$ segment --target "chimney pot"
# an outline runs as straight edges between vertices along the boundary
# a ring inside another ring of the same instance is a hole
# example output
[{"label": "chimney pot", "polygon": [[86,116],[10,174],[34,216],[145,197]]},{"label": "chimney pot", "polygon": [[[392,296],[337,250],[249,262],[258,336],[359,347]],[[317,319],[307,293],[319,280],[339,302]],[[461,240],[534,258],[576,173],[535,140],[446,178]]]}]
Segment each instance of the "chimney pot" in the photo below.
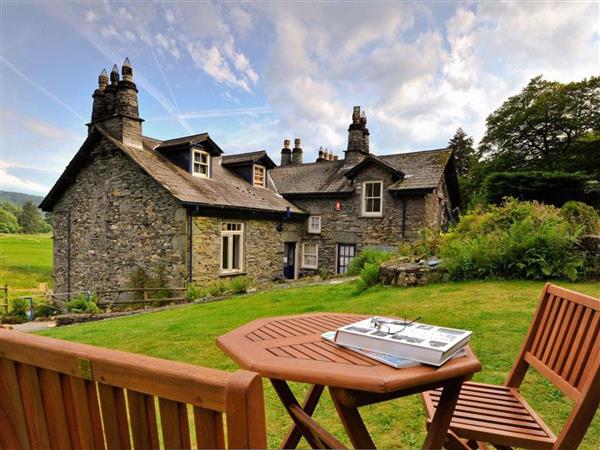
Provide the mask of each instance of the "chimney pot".
[{"label": "chimney pot", "polygon": [[289,149],[290,145],[290,141],[289,139],[285,139],[283,142],[284,148]]},{"label": "chimney pot", "polygon": [[303,164],[303,152],[301,146],[300,148],[301,143],[301,139],[299,138],[295,138],[294,141],[294,147],[292,151],[292,164]]},{"label": "chimney pot", "polygon": [[295,138],[294,141],[295,147],[299,148],[301,143],[301,139],[299,138]]},{"label": "chimney pot", "polygon": [[133,81],[133,73],[131,64],[128,58],[129,57],[126,57],[121,69],[122,75],[124,81]]},{"label": "chimney pot", "polygon": [[110,74],[110,78],[111,84],[117,84],[119,80],[119,76],[118,69],[117,65],[115,64],[112,69],[112,70]]}]

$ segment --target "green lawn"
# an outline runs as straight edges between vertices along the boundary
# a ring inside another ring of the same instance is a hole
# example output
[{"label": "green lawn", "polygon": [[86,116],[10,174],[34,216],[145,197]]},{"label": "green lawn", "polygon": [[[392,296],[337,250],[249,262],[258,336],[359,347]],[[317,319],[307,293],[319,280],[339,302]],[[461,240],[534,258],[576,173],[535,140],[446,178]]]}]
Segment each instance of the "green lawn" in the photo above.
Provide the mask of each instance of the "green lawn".
[{"label": "green lawn", "polygon": [[0,285],[7,285],[14,289],[26,289],[30,290],[37,289],[41,282],[51,284],[52,268],[52,234],[23,235],[17,234],[0,234]]},{"label": "green lawn", "polygon": [[[484,370],[475,376],[475,380],[500,384],[507,374],[528,328],[543,282],[498,282],[451,283],[406,289],[377,287],[361,294],[355,292],[352,284],[310,286],[301,288],[283,288],[232,299],[222,302],[187,306],[160,312],[51,330],[43,333],[50,336],[233,371],[237,366],[215,346],[216,337],[255,318],[315,311],[337,311],[383,315],[397,315],[412,319],[422,315],[422,321],[473,330],[472,346],[481,360]],[[424,416],[418,395],[363,408],[363,417],[379,448],[419,448],[424,437]],[[527,376],[523,389],[526,397],[554,430],[559,430],[572,405],[538,375]],[[276,448],[287,431],[289,420],[269,384],[265,383],[266,408],[269,445]],[[324,397],[325,402],[316,410],[316,418],[344,442],[348,443],[337,420],[329,396]],[[581,448],[600,449],[600,414],[597,414]],[[560,283],[572,288],[600,298],[600,283]],[[297,384],[294,388],[301,395],[305,387]]]}]

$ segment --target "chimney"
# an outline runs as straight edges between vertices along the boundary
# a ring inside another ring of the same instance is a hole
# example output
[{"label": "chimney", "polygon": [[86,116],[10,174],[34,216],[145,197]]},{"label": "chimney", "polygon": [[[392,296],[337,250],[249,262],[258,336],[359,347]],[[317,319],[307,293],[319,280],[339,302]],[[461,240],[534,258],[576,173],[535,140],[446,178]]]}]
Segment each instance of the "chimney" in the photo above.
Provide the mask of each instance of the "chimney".
[{"label": "chimney", "polygon": [[318,153],[318,157],[316,161],[317,162],[321,162],[325,160],[324,151],[322,146],[320,146]]},{"label": "chimney", "polygon": [[292,164],[298,165],[303,164],[303,155],[302,157],[303,152],[301,146],[300,148],[301,142],[300,138],[295,138],[294,143],[294,147],[292,151]]},{"label": "chimney", "polygon": [[290,147],[290,141],[289,139],[285,139],[283,143],[283,147],[281,151],[281,160],[280,164],[281,166],[290,165],[291,163],[291,151],[289,147]]},{"label": "chimney", "polygon": [[370,152],[369,147],[369,131],[366,127],[367,122],[366,111],[363,110],[361,114],[361,118],[360,122],[363,130],[363,152],[367,153],[368,154]]},{"label": "chimney", "polygon": [[365,150],[365,131],[368,143],[368,131],[366,128],[366,118],[364,114],[361,116],[360,106],[353,106],[352,122],[348,129],[348,144],[347,149],[345,152],[345,158],[346,164],[353,165],[359,162],[363,158],[365,154],[368,154],[368,146]]},{"label": "chimney", "polygon": [[94,101],[92,115],[92,121],[88,124],[89,130],[94,125],[99,125],[106,129],[113,137],[128,145],[142,146],[142,129],[141,124],[144,120],[139,118],[138,99],[138,91],[133,79],[133,70],[128,58],[126,58],[121,69],[122,79],[120,79],[117,65],[114,65],[110,74],[110,84],[105,70],[99,76],[99,86],[93,94]]},{"label": "chimney", "polygon": [[91,122],[98,120],[104,116],[105,112],[105,90],[108,84],[109,79],[106,69],[103,69],[98,79],[98,88],[94,91],[93,96],[93,106],[92,111]]}]

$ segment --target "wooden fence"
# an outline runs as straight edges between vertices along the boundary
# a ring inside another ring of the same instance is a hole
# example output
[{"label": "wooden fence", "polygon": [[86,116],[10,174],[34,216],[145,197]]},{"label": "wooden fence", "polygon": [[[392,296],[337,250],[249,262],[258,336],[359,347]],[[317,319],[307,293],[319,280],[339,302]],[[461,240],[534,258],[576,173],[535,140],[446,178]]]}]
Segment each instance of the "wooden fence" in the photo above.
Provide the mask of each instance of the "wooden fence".
[{"label": "wooden fence", "polygon": [[[49,296],[53,303],[60,305],[64,304],[74,297],[82,295],[90,297],[95,294],[97,301],[97,305],[101,307],[112,306],[136,304],[167,303],[182,303],[187,302],[186,294],[186,288],[168,287],[162,288],[134,288],[114,289],[93,291],[77,291],[65,293],[51,294]],[[164,294],[160,296],[154,297],[156,293]]]}]

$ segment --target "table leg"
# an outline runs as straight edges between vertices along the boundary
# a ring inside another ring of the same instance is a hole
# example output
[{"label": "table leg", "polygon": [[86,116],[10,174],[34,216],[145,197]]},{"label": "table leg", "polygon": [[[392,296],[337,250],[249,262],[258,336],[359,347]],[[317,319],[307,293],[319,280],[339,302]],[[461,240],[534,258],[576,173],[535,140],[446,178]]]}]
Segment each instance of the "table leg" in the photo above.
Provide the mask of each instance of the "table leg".
[{"label": "table leg", "polygon": [[425,441],[422,448],[425,449],[441,449],[447,434],[448,430],[460,392],[462,385],[462,381],[456,384],[446,385],[443,389],[436,411],[431,421]]},{"label": "table leg", "polygon": [[[324,389],[324,385],[312,385],[306,398],[301,408],[310,416],[312,416]],[[296,448],[302,435],[299,429],[296,425],[292,425],[281,446],[281,448],[288,449]]]},{"label": "table leg", "polygon": [[296,427],[312,448],[345,448],[344,445],[324,429],[307,414],[298,403],[293,393],[286,382],[282,380],[271,379],[270,381]]},{"label": "table leg", "polygon": [[358,449],[374,449],[376,448],[364,423],[357,408],[344,405],[338,397],[343,394],[343,389],[331,387],[329,387],[330,394],[335,407],[343,425],[354,447]]}]

